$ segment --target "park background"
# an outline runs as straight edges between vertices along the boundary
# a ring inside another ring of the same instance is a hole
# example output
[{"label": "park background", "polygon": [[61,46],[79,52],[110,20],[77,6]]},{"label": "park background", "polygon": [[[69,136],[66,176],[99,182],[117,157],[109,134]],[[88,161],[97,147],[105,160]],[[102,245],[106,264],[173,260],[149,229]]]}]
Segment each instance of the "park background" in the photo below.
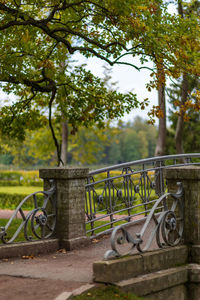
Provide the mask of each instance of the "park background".
[{"label": "park background", "polygon": [[[115,65],[111,68],[104,62],[94,57],[86,57],[77,52],[72,55],[69,61],[77,77],[81,74],[97,83],[101,80],[108,92],[105,96],[111,91],[114,97],[117,90],[121,93],[134,93],[141,106],[122,110],[120,116],[109,118],[102,117],[103,121],[93,122],[87,123],[87,114],[85,125],[76,128],[66,120],[64,125],[66,130],[65,135],[65,166],[87,166],[91,169],[96,169],[105,166],[151,157],[158,154],[156,147],[160,136],[163,140],[164,146],[159,155],[181,153],[177,151],[176,138],[177,125],[180,118],[188,122],[181,123],[181,148],[186,153],[199,152],[200,141],[199,136],[200,122],[198,106],[199,105],[196,93],[200,86],[198,65],[193,69],[189,68],[194,62],[198,62],[198,46],[190,49],[189,44],[198,41],[199,28],[186,32],[184,37],[180,27],[175,28],[181,32],[174,32],[175,36],[183,39],[179,46],[175,39],[175,47],[181,46],[184,50],[181,58],[180,50],[178,56],[175,49],[176,58],[181,61],[177,65],[180,69],[178,73],[166,73],[166,81],[160,83],[165,92],[165,111],[159,107],[158,85],[148,85],[151,79],[156,73],[156,66],[155,62],[148,53],[149,49],[145,48],[147,54],[126,56],[124,65]],[[7,131],[7,137],[3,131],[9,120],[9,114],[2,109],[6,107],[13,107],[19,102],[23,91],[15,90],[9,85],[1,85],[0,96],[1,117],[0,146],[0,183],[1,199],[10,199],[8,195],[14,194],[15,199],[35,191],[42,183],[38,176],[38,168],[55,166],[57,162],[57,155],[54,141],[47,121],[48,113],[44,111],[41,128],[36,124],[36,130],[30,123],[34,123],[32,118],[26,120],[25,130],[20,131],[19,121],[15,123],[16,128]],[[198,25],[199,11],[199,1],[162,1],[160,8],[163,12],[162,18],[163,24],[167,13],[178,22],[182,19],[188,22],[185,26],[197,20]],[[56,113],[58,106],[54,105],[52,121],[59,145],[63,143],[62,119]],[[157,12],[157,1],[138,7],[142,17],[146,14],[153,19]],[[185,55],[189,52],[191,56],[187,66],[187,96],[183,99],[183,86],[185,73],[181,70],[181,65],[185,60]],[[25,31],[21,40],[26,46],[31,38]],[[152,35],[143,38],[143,30],[139,26],[141,36],[145,42],[151,42]],[[4,200],[4,205],[12,207],[14,200]],[[159,131],[160,123],[165,121],[166,131]],[[152,28],[152,32],[155,31],[155,35],[162,34],[166,38],[166,32],[156,32],[157,28]],[[189,101],[191,105],[187,105],[181,112],[181,105]],[[162,50],[158,49],[158,57],[163,55]],[[86,70],[82,74],[79,70],[80,66]],[[9,66],[9,61],[5,59],[5,67]],[[168,36],[174,44],[172,27],[172,36]],[[166,60],[171,58],[166,52]],[[143,70],[136,69],[145,66]],[[188,43],[183,44],[184,38]],[[166,41],[161,39],[164,46]],[[167,11],[165,11],[165,5],[167,5]],[[47,68],[51,68],[50,63]],[[149,12],[147,8],[149,4]]]}]

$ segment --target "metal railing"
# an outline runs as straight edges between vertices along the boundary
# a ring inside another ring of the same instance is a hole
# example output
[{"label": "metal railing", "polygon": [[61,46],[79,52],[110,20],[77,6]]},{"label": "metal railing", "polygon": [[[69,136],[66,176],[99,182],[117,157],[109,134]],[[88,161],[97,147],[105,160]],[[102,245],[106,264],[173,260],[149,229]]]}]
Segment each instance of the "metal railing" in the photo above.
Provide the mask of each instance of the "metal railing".
[{"label": "metal railing", "polygon": [[[164,211],[168,210],[165,196],[161,202],[157,200],[167,192],[167,184],[164,175],[164,169],[175,166],[179,166],[195,164],[200,164],[200,153],[196,154],[187,154],[164,156],[145,159],[116,165],[90,172],[89,175],[86,186],[86,202],[85,206],[86,222],[86,231],[89,236],[93,238],[111,231],[118,225],[129,223],[138,223],[145,222],[154,207],[154,214],[159,214]],[[155,206],[156,202],[159,204]]]},{"label": "metal railing", "polygon": [[[51,188],[47,191],[39,191],[31,194],[23,199],[17,207],[8,221],[4,227],[2,225],[0,228],[0,239],[4,244],[8,244],[13,243],[21,234],[20,241],[24,240],[31,241],[37,239],[44,239],[48,238],[52,236],[54,232],[56,223],[56,205],[55,192],[56,188],[52,180],[51,182]],[[32,208],[29,212],[25,208],[27,203],[31,204]],[[16,225],[16,220],[18,221]]]},{"label": "metal railing", "polygon": [[[111,237],[111,250],[106,251],[103,259],[109,259],[115,257],[123,256],[127,255],[132,254],[135,248],[140,252],[147,251],[150,247],[155,237],[158,248],[163,248],[167,246],[176,246],[182,241],[183,237],[184,210],[183,199],[183,190],[181,182],[177,182],[178,188],[177,193],[167,193],[161,196],[154,204],[151,210],[141,228],[139,233],[132,234],[127,230],[125,225],[121,225],[116,227],[113,231]],[[158,213],[156,213],[158,206],[162,205],[166,208]],[[146,239],[144,237],[147,232]],[[149,231],[150,226],[150,233]]]}]

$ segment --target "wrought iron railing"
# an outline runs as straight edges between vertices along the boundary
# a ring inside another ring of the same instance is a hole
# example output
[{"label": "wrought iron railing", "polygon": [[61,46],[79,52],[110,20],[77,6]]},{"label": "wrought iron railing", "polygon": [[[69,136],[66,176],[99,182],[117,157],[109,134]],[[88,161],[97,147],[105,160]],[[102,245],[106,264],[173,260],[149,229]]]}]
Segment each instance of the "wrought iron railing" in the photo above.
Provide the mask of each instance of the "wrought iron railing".
[{"label": "wrought iron railing", "polygon": [[[183,237],[184,208],[183,201],[183,193],[182,184],[179,182],[177,182],[178,188],[177,193],[167,193],[163,195],[158,199],[157,199],[152,208],[139,232],[132,234],[131,231],[131,226],[127,230],[125,225],[121,225],[116,227],[113,231],[111,237],[111,250],[109,250],[105,253],[104,258],[107,259],[132,254],[135,249],[141,252],[147,251],[150,247],[155,238],[156,243],[159,248],[163,248],[167,246],[176,246],[182,241]],[[157,209],[161,204],[164,209],[158,213],[156,213]],[[145,238],[146,232],[147,234]]]},{"label": "wrought iron railing", "polygon": [[[52,236],[54,232],[56,223],[56,210],[55,187],[53,181],[50,181],[51,187],[48,191],[39,191],[31,194],[23,199],[17,207],[8,221],[5,226],[0,226],[0,237],[1,241],[5,244],[9,244],[13,242],[21,235],[20,241],[24,240],[31,241],[38,239],[44,239],[48,238]],[[29,212],[24,208],[28,202],[29,202],[32,208]],[[16,220],[18,221],[16,225]]]},{"label": "wrought iron railing", "polygon": [[[164,176],[164,169],[175,166],[179,166],[195,164],[200,164],[200,153],[195,154],[187,154],[164,156],[151,158],[120,164],[90,172],[89,175],[86,186],[86,203],[85,207],[86,219],[86,232],[92,238],[97,236],[103,233],[107,233],[113,230],[117,225],[129,223],[136,223],[146,222],[153,209],[154,209],[154,214],[160,214],[168,209],[165,204],[166,196],[162,196],[167,192],[167,185]],[[164,200],[160,201],[159,202],[159,198]]]}]

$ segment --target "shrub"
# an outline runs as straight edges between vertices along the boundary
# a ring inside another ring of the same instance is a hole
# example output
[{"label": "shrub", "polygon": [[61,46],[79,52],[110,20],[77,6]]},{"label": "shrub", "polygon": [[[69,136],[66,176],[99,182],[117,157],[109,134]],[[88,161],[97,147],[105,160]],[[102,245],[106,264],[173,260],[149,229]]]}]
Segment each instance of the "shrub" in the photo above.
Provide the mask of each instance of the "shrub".
[{"label": "shrub", "polygon": [[[14,194],[0,193],[0,208],[15,209],[19,204],[26,196],[23,194]],[[26,201],[23,205],[23,208],[26,209],[32,209],[34,205],[33,199],[32,197]],[[43,198],[42,194],[38,195],[37,196],[38,202],[38,206],[42,205],[42,202]]]},{"label": "shrub", "polygon": [[23,171],[19,170],[21,171],[0,171],[0,186],[42,186],[43,182],[42,179],[39,178],[39,172],[37,171]]}]

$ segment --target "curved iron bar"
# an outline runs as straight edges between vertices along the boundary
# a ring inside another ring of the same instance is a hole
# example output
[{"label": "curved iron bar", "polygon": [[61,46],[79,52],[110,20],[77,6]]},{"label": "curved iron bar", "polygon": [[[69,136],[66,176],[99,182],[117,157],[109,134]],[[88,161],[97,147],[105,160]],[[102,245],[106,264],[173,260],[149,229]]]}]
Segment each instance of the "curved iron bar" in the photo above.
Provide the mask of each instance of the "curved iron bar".
[{"label": "curved iron bar", "polygon": [[[56,207],[55,194],[56,188],[52,179],[50,182],[51,188],[47,191],[39,191],[31,194],[25,197],[20,203],[15,210],[7,223],[5,227],[0,227],[0,237],[1,241],[5,244],[11,244],[18,236],[20,232],[24,229],[24,236],[27,241],[32,241],[34,237],[38,239],[44,239],[48,238],[52,236],[54,232],[56,223]],[[22,221],[20,225],[10,239],[7,238],[7,232],[10,226],[17,216],[18,212],[21,215]],[[24,203],[30,199],[33,196],[34,209],[30,211],[27,215],[23,212],[23,208]],[[38,204],[37,197],[38,194],[43,194],[44,196],[43,204],[39,208]],[[28,234],[30,230],[29,227],[31,228],[31,236]],[[30,220],[31,226],[28,226]]]},{"label": "curved iron bar", "polygon": [[[183,203],[182,199],[183,193],[182,183],[178,182],[178,189],[176,193],[167,193],[163,195],[156,201],[147,217],[143,226],[139,233],[136,233],[136,237],[134,237],[125,229],[125,225],[120,225],[115,228],[112,233],[111,238],[111,246],[112,250],[109,250],[105,253],[104,258],[107,259],[131,254],[135,247],[140,252],[144,252],[148,250],[154,238],[156,237],[157,244],[160,249],[167,246],[174,246],[180,243],[182,239],[183,231]],[[159,205],[169,197],[173,198],[173,202],[170,209],[162,211],[156,214],[156,210]],[[151,233],[145,242],[144,242],[143,238],[149,227],[151,221],[155,222],[155,226]],[[122,244],[126,251],[123,253],[118,250]],[[141,246],[145,243],[144,247]],[[129,225],[132,223],[130,221]]]},{"label": "curved iron bar", "polygon": [[[172,164],[168,166],[163,166],[166,167],[170,167],[174,165],[182,165],[191,164],[190,159],[195,158],[200,158],[200,153],[190,153],[188,154],[184,154],[170,155],[154,157],[145,159],[128,162],[120,164],[107,167],[96,170],[89,172],[89,176],[92,176],[97,174],[111,171],[124,168],[129,168],[130,170],[130,166],[143,165],[154,163],[162,161],[163,162],[167,160],[174,160],[173,164]],[[179,164],[177,164],[175,160],[185,160],[183,163]],[[158,169],[163,168],[162,166],[160,167],[158,167]],[[149,170],[154,170],[155,168],[151,169]]]}]

